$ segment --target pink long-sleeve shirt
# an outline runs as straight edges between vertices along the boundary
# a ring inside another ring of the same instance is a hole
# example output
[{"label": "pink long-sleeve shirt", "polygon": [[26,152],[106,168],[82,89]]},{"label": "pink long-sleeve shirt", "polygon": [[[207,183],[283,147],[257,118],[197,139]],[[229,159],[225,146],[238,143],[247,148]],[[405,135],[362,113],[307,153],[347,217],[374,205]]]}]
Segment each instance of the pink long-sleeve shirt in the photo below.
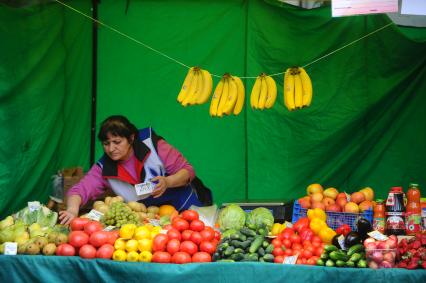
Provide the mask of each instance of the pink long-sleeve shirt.
[{"label": "pink long-sleeve shirt", "polygon": [[[105,192],[106,188],[110,187],[108,181],[102,177],[102,169],[97,165],[95,163],[81,181],[68,190],[67,196],[75,195],[79,195],[82,200],[81,205],[85,205],[89,200],[93,200]],[[164,140],[159,140],[157,146],[157,152],[164,165],[168,175],[172,175],[182,169],[186,169],[189,172],[191,181],[195,176],[195,172],[192,166],[180,152]],[[122,166],[124,166],[125,170],[134,178],[138,180],[140,179],[136,172],[135,163],[136,156],[133,154],[125,161],[120,161]]]}]

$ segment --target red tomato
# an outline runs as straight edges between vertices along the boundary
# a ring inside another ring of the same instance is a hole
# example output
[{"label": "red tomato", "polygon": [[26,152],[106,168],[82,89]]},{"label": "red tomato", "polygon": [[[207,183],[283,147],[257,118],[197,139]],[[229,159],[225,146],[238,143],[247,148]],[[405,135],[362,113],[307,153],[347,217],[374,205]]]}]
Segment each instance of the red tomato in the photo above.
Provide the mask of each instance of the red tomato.
[{"label": "red tomato", "polygon": [[170,239],[176,239],[180,241],[181,239],[181,234],[177,229],[173,228],[172,228],[167,231],[167,235],[170,241]]},{"label": "red tomato", "polygon": [[89,244],[87,244],[80,247],[79,251],[79,255],[80,257],[88,259],[95,258],[96,254],[96,248]]},{"label": "red tomato", "polygon": [[180,244],[180,250],[181,252],[185,252],[191,255],[195,254],[198,250],[198,247],[194,242],[190,241],[185,241]]},{"label": "red tomato", "polygon": [[191,222],[191,221],[199,219],[199,213],[194,210],[186,210],[182,212],[181,217],[189,222]]},{"label": "red tomato", "polygon": [[303,261],[303,259],[299,257],[296,262],[296,264],[304,264]]},{"label": "red tomato", "polygon": [[74,256],[76,252],[74,247],[72,245],[68,244],[61,244],[57,247],[56,251],[56,255],[61,256]]},{"label": "red tomato", "polygon": [[302,243],[303,247],[310,246],[311,246],[311,241],[307,240],[304,240]]},{"label": "red tomato", "polygon": [[210,253],[208,254],[213,254],[216,250],[216,245],[213,243],[209,241],[202,241],[199,246],[199,250],[203,252]]},{"label": "red tomato", "polygon": [[103,225],[100,222],[96,221],[90,221],[84,225],[84,231],[89,235],[97,231],[101,231],[103,229]]},{"label": "red tomato", "polygon": [[215,238],[216,239],[214,239],[211,241],[216,247],[220,241]]},{"label": "red tomato", "polygon": [[164,234],[158,234],[154,237],[153,242],[153,246],[152,248],[154,252],[159,251],[165,251],[167,243],[168,243],[168,236]]},{"label": "red tomato", "polygon": [[303,246],[299,243],[293,243],[292,246],[293,251],[294,249],[299,250],[303,249]]},{"label": "red tomato", "polygon": [[315,249],[313,246],[309,245],[310,246],[305,246],[304,249],[310,251],[312,253],[314,253]]},{"label": "red tomato", "polygon": [[284,252],[282,248],[281,247],[277,247],[273,249],[272,254],[275,256],[283,256],[284,254]]},{"label": "red tomato", "polygon": [[321,243],[322,243],[322,241],[320,237],[316,235],[314,235],[311,240],[312,243],[316,242]]},{"label": "red tomato", "polygon": [[282,232],[281,234],[283,239],[288,239],[292,236],[291,235],[295,234],[294,230],[291,228],[286,227]]},{"label": "red tomato", "polygon": [[167,245],[166,249],[169,254],[172,255],[180,250],[180,241],[176,239],[171,239],[167,244]]},{"label": "red tomato", "polygon": [[86,218],[75,217],[70,223],[70,227],[72,231],[80,231],[84,229],[84,225],[90,221],[90,219]]},{"label": "red tomato", "polygon": [[299,255],[303,258],[308,259],[311,257],[312,257],[313,254],[311,253],[313,252],[306,249],[304,249],[301,253],[301,255]]},{"label": "red tomato", "polygon": [[278,238],[274,238],[271,242],[275,248],[281,248],[283,244]]},{"label": "red tomato", "polygon": [[169,253],[162,251],[155,251],[152,258],[152,262],[161,263],[170,263],[171,261],[171,255]]},{"label": "red tomato", "polygon": [[322,246],[320,245],[322,244],[316,241],[312,242],[311,245],[315,248]]},{"label": "red tomato", "polygon": [[218,231],[216,230],[214,231],[215,235],[215,239],[219,241],[221,240],[221,233]]},{"label": "red tomato", "polygon": [[315,247],[314,251],[314,255],[320,257],[323,252],[324,248],[323,250],[323,247],[319,246],[320,247]]},{"label": "red tomato", "polygon": [[306,263],[309,265],[316,265],[316,260],[312,259],[314,258],[310,258],[306,260],[308,261]]},{"label": "red tomato", "polygon": [[291,248],[292,244],[292,242],[288,239],[284,239],[282,242],[285,247],[287,248]]},{"label": "red tomato", "polygon": [[314,233],[310,228],[306,227],[302,228],[301,228],[298,233],[299,233],[300,238],[301,236],[302,241],[308,240],[310,241],[315,234]]},{"label": "red tomato", "polygon": [[289,239],[290,239],[290,240],[293,244],[296,243],[301,243],[301,239],[299,235],[297,234],[292,234]]},{"label": "red tomato", "polygon": [[181,240],[183,241],[190,240],[191,234],[194,232],[191,230],[184,230],[181,234]]},{"label": "red tomato", "polygon": [[73,231],[69,234],[68,239],[69,244],[73,246],[74,247],[80,247],[88,243],[89,241],[89,235],[82,231]]},{"label": "red tomato", "polygon": [[294,223],[293,228],[295,231],[299,232],[304,228],[305,228],[309,227],[310,221],[307,217],[302,217],[304,218],[300,218]]},{"label": "red tomato", "polygon": [[114,246],[110,244],[104,244],[97,250],[96,255],[97,258],[111,259],[115,249],[114,250]]},{"label": "red tomato", "polygon": [[212,259],[210,254],[206,252],[200,251],[202,252],[196,252],[192,257],[192,262],[211,262]]},{"label": "red tomato", "polygon": [[205,229],[200,232],[200,233],[202,237],[203,241],[212,241],[215,237],[215,233],[213,229]]},{"label": "red tomato", "polygon": [[202,237],[200,233],[198,232],[192,232],[192,233],[190,237],[190,241],[191,241],[198,245],[201,243],[202,239]]},{"label": "red tomato", "polygon": [[109,243],[110,237],[110,236],[109,232],[103,231],[96,231],[90,235],[89,242],[89,243],[95,247],[99,247],[107,243]]},{"label": "red tomato", "polygon": [[203,230],[205,226],[203,222],[202,221],[197,219],[198,220],[193,220],[190,224],[190,229],[194,231],[198,231],[199,232]]},{"label": "red tomato", "polygon": [[171,259],[173,263],[180,264],[190,263],[192,259],[191,260],[191,256],[188,253],[184,252],[176,252],[172,257],[172,259]]},{"label": "red tomato", "polygon": [[274,263],[278,263],[282,264],[284,260],[284,257],[282,256],[275,256],[274,261]]},{"label": "red tomato", "polygon": [[287,249],[284,251],[284,255],[287,256],[292,256],[293,254],[293,250],[291,249]]},{"label": "red tomato", "polygon": [[171,224],[167,224],[163,226],[162,229],[164,230],[168,230],[172,228],[173,228]]},{"label": "red tomato", "polygon": [[175,217],[171,226],[179,231],[183,231],[189,229],[189,224],[186,220],[179,217]]},{"label": "red tomato", "polygon": [[108,244],[113,245],[114,245],[115,241],[119,238],[119,230],[115,230],[113,231],[107,232],[108,238]]}]

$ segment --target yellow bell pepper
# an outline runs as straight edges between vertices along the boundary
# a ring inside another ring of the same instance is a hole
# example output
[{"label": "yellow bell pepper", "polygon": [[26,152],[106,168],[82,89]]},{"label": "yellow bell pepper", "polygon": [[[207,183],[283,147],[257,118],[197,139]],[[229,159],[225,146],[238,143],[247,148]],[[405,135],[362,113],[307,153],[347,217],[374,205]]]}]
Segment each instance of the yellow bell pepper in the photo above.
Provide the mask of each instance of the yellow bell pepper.
[{"label": "yellow bell pepper", "polygon": [[328,227],[325,221],[319,218],[313,218],[310,222],[309,226],[312,231],[317,235],[318,235],[321,230]]},{"label": "yellow bell pepper", "polygon": [[333,238],[336,234],[336,232],[332,229],[328,227],[324,229],[323,229],[319,232],[319,236],[323,243],[329,244],[331,243]]},{"label": "yellow bell pepper", "polygon": [[312,209],[308,209],[307,214],[309,220],[315,219],[313,218],[318,218],[324,221],[326,221],[327,216],[324,210],[323,210],[319,208],[316,208]]},{"label": "yellow bell pepper", "polygon": [[271,230],[271,235],[274,236],[278,235],[280,233],[281,225],[280,223],[274,223]]}]

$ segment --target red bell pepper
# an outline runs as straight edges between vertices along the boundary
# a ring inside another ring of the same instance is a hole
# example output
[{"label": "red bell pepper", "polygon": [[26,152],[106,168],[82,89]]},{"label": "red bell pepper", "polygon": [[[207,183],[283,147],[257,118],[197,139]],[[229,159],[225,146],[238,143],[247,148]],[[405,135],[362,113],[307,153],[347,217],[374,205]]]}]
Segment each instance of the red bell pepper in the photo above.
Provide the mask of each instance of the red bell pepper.
[{"label": "red bell pepper", "polygon": [[339,234],[341,234],[345,236],[350,232],[351,232],[351,228],[350,226],[346,224],[342,224],[341,226],[336,229],[336,233]]}]

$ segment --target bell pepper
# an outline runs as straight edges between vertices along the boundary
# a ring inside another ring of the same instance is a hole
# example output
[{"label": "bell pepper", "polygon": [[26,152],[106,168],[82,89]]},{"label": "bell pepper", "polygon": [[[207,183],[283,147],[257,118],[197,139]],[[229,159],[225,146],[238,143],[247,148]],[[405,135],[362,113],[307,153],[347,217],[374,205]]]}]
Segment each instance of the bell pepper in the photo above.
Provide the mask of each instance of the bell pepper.
[{"label": "bell pepper", "polygon": [[307,217],[301,217],[303,218],[299,218],[293,225],[293,229],[298,232],[302,229],[305,228],[309,227],[310,221]]},{"label": "bell pepper", "polygon": [[302,242],[306,240],[307,240],[311,241],[314,235],[315,235],[313,231],[310,228],[306,227],[304,228],[302,228],[298,233],[302,241]]},{"label": "bell pepper", "polygon": [[325,227],[327,228],[323,228],[319,233],[319,236],[323,243],[328,244],[330,244],[331,243],[333,238],[336,234],[336,232],[332,229],[328,227]]},{"label": "bell pepper", "polygon": [[274,223],[271,230],[271,235],[274,236],[278,235],[280,233],[282,226],[280,223]]},{"label": "bell pepper", "polygon": [[311,220],[314,218],[318,218],[324,221],[326,221],[327,216],[326,215],[325,211],[319,208],[315,208],[313,209],[308,209],[307,214],[308,217],[310,221]]},{"label": "bell pepper", "polygon": [[341,234],[345,236],[350,232],[351,232],[351,227],[347,224],[343,224],[337,228],[336,231],[337,234]]},{"label": "bell pepper", "polygon": [[310,230],[311,229],[317,236],[321,230],[328,227],[326,223],[326,222],[319,218],[313,218],[310,223],[309,226]]}]

